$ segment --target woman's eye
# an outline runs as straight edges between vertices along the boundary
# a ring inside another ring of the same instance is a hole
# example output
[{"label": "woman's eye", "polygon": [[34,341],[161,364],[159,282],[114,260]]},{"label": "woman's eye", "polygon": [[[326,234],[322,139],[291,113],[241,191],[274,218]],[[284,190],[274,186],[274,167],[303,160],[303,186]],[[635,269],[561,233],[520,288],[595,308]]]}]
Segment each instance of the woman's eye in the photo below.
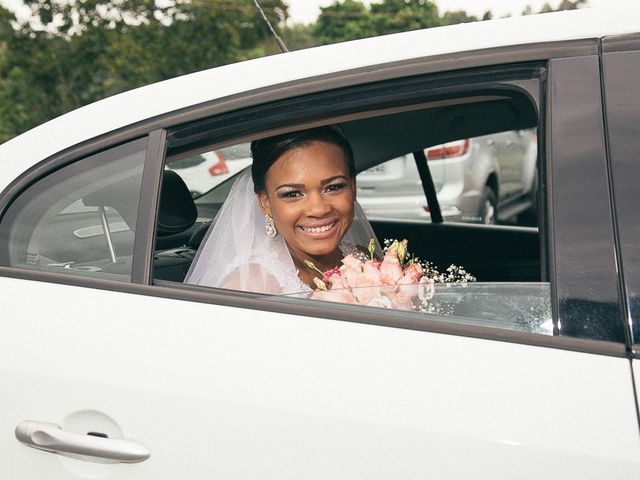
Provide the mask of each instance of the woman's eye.
[{"label": "woman's eye", "polygon": [[297,198],[303,195],[302,194],[301,192],[297,190],[290,190],[286,191],[282,191],[277,194],[281,198]]},{"label": "woman's eye", "polygon": [[328,185],[325,189],[326,192],[333,192],[342,190],[346,188],[347,187],[347,183],[341,182],[342,183],[337,183]]}]

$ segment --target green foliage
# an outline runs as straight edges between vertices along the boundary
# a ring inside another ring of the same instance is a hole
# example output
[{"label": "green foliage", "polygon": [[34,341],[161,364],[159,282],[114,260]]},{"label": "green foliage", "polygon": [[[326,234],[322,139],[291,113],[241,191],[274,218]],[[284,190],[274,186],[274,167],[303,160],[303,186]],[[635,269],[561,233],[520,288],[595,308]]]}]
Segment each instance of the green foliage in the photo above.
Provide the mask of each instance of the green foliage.
[{"label": "green foliage", "polygon": [[[34,15],[21,25],[10,11],[0,8],[0,143],[38,124],[75,108],[119,92],[179,75],[275,52],[271,35],[251,0],[174,0],[173,4],[157,6],[155,0],[77,0],[71,3],[66,0],[26,0]],[[287,18],[287,6],[283,0],[260,0],[273,25],[282,25]]]},{"label": "green foliage", "polygon": [[[442,24],[446,25],[471,22],[478,21],[478,18],[472,15],[468,15],[465,11],[461,10],[457,11],[449,11],[445,12],[442,18]],[[485,19],[490,19],[491,15],[490,11],[483,14],[486,16],[488,15],[489,18],[482,18]]]},{"label": "green foliage", "polygon": [[[143,85],[187,73],[264,55],[280,52],[252,0],[24,0],[33,15],[21,24],[12,12],[0,6],[0,143],[44,121],[96,100]],[[286,0],[259,0],[271,22],[279,32],[291,50],[324,44],[437,26],[479,20],[463,11],[448,11],[440,16],[435,0],[382,0],[367,7],[359,0],[337,0],[322,9],[316,24],[285,26],[288,13]],[[562,0],[557,10],[580,8],[587,0]],[[491,12],[487,10],[482,19],[491,19]],[[542,10],[553,10],[547,3]]]},{"label": "green foliage", "polygon": [[360,1],[354,0],[345,0],[342,2],[336,2],[329,6],[321,8],[321,13],[316,23],[313,34],[320,44],[334,43],[336,42],[357,39],[374,35],[373,25],[370,13],[364,5]]},{"label": "green foliage", "polygon": [[559,4],[557,8],[553,8],[549,2],[545,2],[545,3],[538,12],[534,12],[531,6],[529,5],[526,6],[522,13],[524,15],[528,15],[536,13],[546,13],[558,11],[570,10],[574,10],[579,8],[585,5],[588,0],[562,0]]},{"label": "green foliage", "polygon": [[295,24],[287,28],[282,33],[282,38],[290,51],[313,47],[319,43],[314,35],[315,24],[309,25]]},{"label": "green foliage", "polygon": [[371,5],[371,13],[374,24],[375,35],[379,35],[414,30],[442,25],[437,6],[432,1],[426,0],[383,0],[382,3]]}]

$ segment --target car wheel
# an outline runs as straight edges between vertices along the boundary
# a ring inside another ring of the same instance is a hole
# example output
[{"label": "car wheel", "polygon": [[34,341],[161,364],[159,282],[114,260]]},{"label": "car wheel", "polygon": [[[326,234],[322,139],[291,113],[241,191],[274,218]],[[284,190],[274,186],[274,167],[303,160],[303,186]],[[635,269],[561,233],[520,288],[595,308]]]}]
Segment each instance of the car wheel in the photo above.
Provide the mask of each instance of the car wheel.
[{"label": "car wheel", "polygon": [[479,216],[481,224],[496,224],[498,211],[497,204],[497,199],[495,193],[491,187],[485,185],[483,196],[481,200]]}]

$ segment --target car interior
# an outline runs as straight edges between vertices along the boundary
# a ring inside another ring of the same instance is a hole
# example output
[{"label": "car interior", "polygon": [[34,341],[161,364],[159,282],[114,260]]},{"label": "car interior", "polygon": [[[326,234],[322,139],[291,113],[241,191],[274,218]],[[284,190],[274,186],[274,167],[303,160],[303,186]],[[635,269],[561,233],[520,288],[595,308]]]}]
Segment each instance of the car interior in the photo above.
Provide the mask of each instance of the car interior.
[{"label": "car interior", "polygon": [[[451,264],[462,265],[481,282],[533,282],[548,281],[545,266],[541,259],[542,238],[538,228],[503,225],[496,226],[445,222],[432,213],[439,210],[433,184],[429,182],[428,163],[423,160],[425,148],[454,140],[504,131],[530,128],[538,126],[538,113],[530,98],[523,92],[513,89],[436,99],[418,104],[395,106],[374,110],[354,112],[329,122],[320,120],[298,126],[290,130],[330,123],[338,124],[353,147],[357,172],[362,171],[398,156],[413,153],[416,160],[426,165],[426,175],[420,174],[433,221],[407,220],[372,220],[372,226],[378,238],[407,238],[411,252],[443,269]],[[162,186],[153,275],[155,279],[182,282],[215,214],[221,206],[233,182],[233,177],[194,200],[186,185],[175,172],[165,169]],[[174,135],[181,140],[168,148],[167,164],[193,154],[231,144],[233,139],[217,144],[215,130],[207,136],[204,130],[184,128],[181,135]],[[274,131],[244,134],[242,141],[268,136]],[[285,126],[274,133],[286,131]]]}]

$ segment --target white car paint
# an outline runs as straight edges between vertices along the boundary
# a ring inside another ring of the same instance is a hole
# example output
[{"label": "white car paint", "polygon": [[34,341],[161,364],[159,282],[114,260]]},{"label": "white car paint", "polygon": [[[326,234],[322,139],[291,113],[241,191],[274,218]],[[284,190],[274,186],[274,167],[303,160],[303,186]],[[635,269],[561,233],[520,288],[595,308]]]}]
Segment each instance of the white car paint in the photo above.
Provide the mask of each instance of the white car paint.
[{"label": "white car paint", "polygon": [[273,85],[376,65],[405,60],[512,45],[519,45],[604,36],[637,31],[640,6],[636,1],[616,8],[597,8],[471,23],[402,33],[331,45],[266,57],[207,70],[149,85],[120,94],[68,113],[33,129],[0,146],[0,159],[3,163],[3,171],[0,177],[0,192],[15,177],[36,163],[60,151],[97,136],[165,113]]},{"label": "white car paint", "polygon": [[[81,288],[0,278],[0,290],[15,298],[28,289],[33,299],[26,316],[24,304],[10,301],[3,314],[0,356],[5,394],[0,451],[0,463],[13,466],[10,478],[39,479],[99,478],[138,479],[183,478],[357,478],[600,479],[604,478],[635,479],[640,471],[639,439],[627,360],[573,352],[391,328],[247,310]],[[69,426],[70,418],[90,406],[95,412],[84,413],[84,420],[113,418],[125,437],[140,441],[152,451],[151,459],[137,465],[89,463],[24,447],[6,431],[7,423],[20,421],[26,411],[35,419]]]}]

